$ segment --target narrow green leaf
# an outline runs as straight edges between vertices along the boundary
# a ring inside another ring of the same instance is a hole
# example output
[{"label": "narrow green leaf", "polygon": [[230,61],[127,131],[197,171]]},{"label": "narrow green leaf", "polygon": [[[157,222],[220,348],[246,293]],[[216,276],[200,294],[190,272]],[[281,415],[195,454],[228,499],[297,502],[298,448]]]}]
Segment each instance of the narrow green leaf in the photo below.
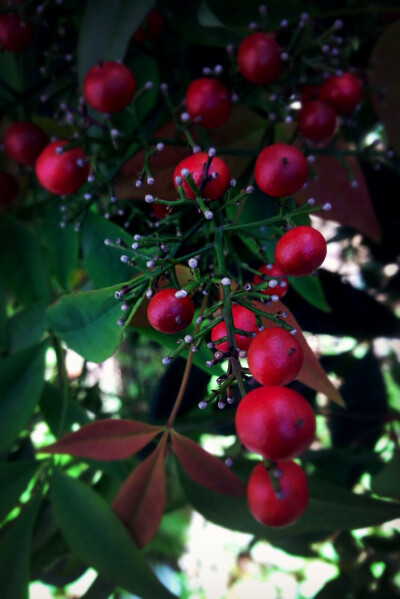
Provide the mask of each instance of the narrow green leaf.
[{"label": "narrow green leaf", "polygon": [[55,203],[50,206],[46,213],[43,221],[42,238],[43,243],[48,252],[48,257],[51,268],[62,288],[67,292],[70,288],[70,282],[72,273],[76,265],[78,254],[78,234],[74,231],[74,227],[71,223],[63,228],[60,227],[60,213],[59,206]]},{"label": "narrow green leaf", "polygon": [[8,343],[7,348],[10,353],[15,353],[40,342],[45,334],[46,328],[45,314],[46,302],[39,303],[30,305],[13,315],[6,323],[6,328]]},{"label": "narrow green leaf", "polygon": [[36,234],[27,227],[10,218],[4,218],[0,224],[0,253],[7,258],[0,261],[0,277],[17,299],[26,304],[49,300],[49,287],[39,240]]},{"label": "narrow green leaf", "polygon": [[40,465],[40,461],[30,461],[12,462],[0,464],[0,520],[3,520],[18,502],[21,495],[23,493],[32,477],[37,471]]},{"label": "narrow green leaf", "polygon": [[42,496],[38,493],[23,510],[21,514],[18,518],[1,538],[0,543],[0,586],[2,599],[28,599],[29,577],[30,560],[32,532],[40,502]]},{"label": "narrow green leaf", "polygon": [[315,307],[325,312],[331,312],[331,309],[325,297],[323,288],[318,277],[313,275],[307,275],[309,276],[297,277],[288,277],[290,286],[302,297],[309,303]]},{"label": "narrow green leaf", "polygon": [[114,294],[122,286],[118,285],[113,287],[63,296],[54,304],[47,309],[47,317],[50,328],[62,338],[68,346],[87,360],[99,363],[110,357],[120,343],[123,329],[117,322],[122,314],[119,302],[115,299]]},{"label": "narrow green leaf", "polygon": [[26,425],[34,410],[42,391],[44,380],[44,362],[47,343],[43,342],[10,356],[0,359],[0,451],[6,448]]},{"label": "narrow green leaf", "polygon": [[[42,394],[39,401],[41,412],[53,435],[57,437],[60,431],[60,422],[62,410],[63,394],[59,388],[45,381]],[[82,425],[87,424],[90,420],[85,410],[76,402],[69,398],[68,399],[67,407],[64,424],[64,432],[71,430],[73,424],[77,424]]]},{"label": "narrow green leaf", "polygon": [[80,481],[64,475],[57,471],[54,474],[51,497],[55,513],[63,534],[68,544],[76,555],[84,560],[108,579],[114,582],[126,590],[139,596],[143,599],[170,599],[174,597],[158,580],[149,567],[143,556],[133,543],[124,527],[106,502],[89,487]]},{"label": "narrow green leaf", "polygon": [[0,353],[3,353],[6,349],[8,345],[8,336],[6,326],[7,328],[7,316],[6,309],[7,305],[6,298],[6,292],[5,287],[3,283],[0,278]]},{"label": "narrow green leaf", "polygon": [[400,469],[400,455],[397,451],[391,459],[378,474],[371,478],[371,490],[376,494],[400,500],[400,479],[399,475]]}]

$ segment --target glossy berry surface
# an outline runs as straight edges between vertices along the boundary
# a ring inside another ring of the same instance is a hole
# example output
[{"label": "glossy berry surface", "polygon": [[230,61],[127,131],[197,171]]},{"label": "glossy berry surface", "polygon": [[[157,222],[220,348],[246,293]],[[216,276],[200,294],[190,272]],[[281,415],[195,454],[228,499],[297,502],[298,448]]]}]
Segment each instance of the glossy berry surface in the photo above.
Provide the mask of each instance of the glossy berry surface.
[{"label": "glossy berry surface", "polygon": [[281,59],[281,49],[274,39],[266,33],[256,32],[246,37],[241,43],[238,48],[237,61],[239,71],[245,79],[254,84],[259,85],[270,83],[278,79],[283,69],[283,63]]},{"label": "glossy berry surface", "polygon": [[[196,184],[200,189],[202,197],[206,199],[213,200],[219,199],[225,192],[229,186],[230,176],[228,168],[223,160],[215,156],[212,159],[206,175],[206,181],[205,185],[202,184],[204,177],[204,170],[209,158],[207,153],[203,152],[198,152],[184,159],[175,167],[173,175],[173,180],[175,188],[177,188],[176,177],[183,178],[182,188],[187,198],[194,199],[195,195],[181,174],[182,169],[187,169],[191,173]],[[216,178],[213,177],[213,173],[217,174]]]},{"label": "glossy berry surface", "polygon": [[229,118],[231,111],[231,100],[229,91],[223,83],[216,79],[204,77],[194,80],[188,87],[186,92],[185,99],[186,109],[191,119],[195,119],[202,126],[208,129],[216,128],[225,123]]},{"label": "glossy berry surface", "polygon": [[251,374],[261,385],[286,385],[295,379],[300,371],[303,364],[303,351],[299,343],[294,336],[284,329],[279,327],[269,327],[258,333],[251,343],[247,354],[248,366]]},{"label": "glossy berry surface", "polygon": [[[257,333],[258,330],[254,313],[242,306],[238,305],[232,305],[232,312],[233,324],[235,328],[241,329],[250,333]],[[214,326],[211,332],[211,339],[215,344],[216,349],[225,353],[228,349],[228,342],[217,343],[219,338],[226,337],[227,333],[225,323],[224,321]],[[252,338],[235,332],[235,340],[238,350],[247,350],[251,343]]]},{"label": "glossy berry surface", "polygon": [[19,186],[17,180],[12,176],[5,172],[0,171],[0,210],[6,210],[11,207],[19,193]]},{"label": "glossy berry surface", "polygon": [[31,26],[20,18],[22,17],[17,13],[13,12],[0,15],[0,46],[6,50],[17,53],[25,51],[31,44],[33,39],[33,34]]},{"label": "glossy berry surface", "polygon": [[35,166],[36,175],[41,185],[48,191],[54,194],[61,195],[67,195],[75,192],[86,182],[89,172],[89,165],[85,162],[81,164],[80,162],[85,160],[86,156],[81,148],[75,147],[60,153],[58,149],[70,143],[65,140],[57,140],[46,146],[37,159]]},{"label": "glossy berry surface", "polygon": [[362,93],[362,88],[361,83],[357,77],[350,73],[346,73],[340,76],[330,76],[322,85],[318,94],[318,99],[322,101],[327,102],[331,105],[337,114],[341,115],[345,115],[353,111],[361,99]]},{"label": "glossy berry surface", "polygon": [[284,460],[296,458],[308,448],[314,439],[315,431],[315,416],[308,402],[298,393],[288,388],[277,386],[257,388],[246,394],[240,402],[236,412],[235,423],[237,434],[242,444],[250,451],[258,454],[270,460]]},{"label": "glossy berry surface", "polygon": [[37,158],[43,149],[48,143],[48,139],[45,133],[37,126],[29,122],[15,122],[8,127],[4,135],[3,140],[4,151],[15,161],[21,164],[34,166]]},{"label": "glossy berry surface", "polygon": [[317,141],[323,140],[331,137],[334,132],[336,124],[336,114],[334,110],[330,105],[320,101],[313,101],[306,103],[299,113],[298,118],[298,126],[301,133],[310,140]]},{"label": "glossy berry surface", "polygon": [[114,61],[109,61],[100,63],[92,67],[85,76],[83,84],[83,94],[86,101],[91,107],[100,112],[107,113],[114,113],[124,108],[130,103],[134,96],[136,89],[136,85],[135,80],[131,72],[123,65]]},{"label": "glossy berry surface", "polygon": [[255,165],[255,179],[258,186],[263,192],[273,197],[284,197],[292,194],[299,190],[305,183],[307,176],[308,168],[306,159],[302,153],[295,147],[287,144],[277,143],[269,146],[262,150],[257,159]]},{"label": "glossy berry surface", "polygon": [[273,280],[277,282],[277,286],[268,287],[267,289],[259,291],[263,294],[268,295],[275,295],[281,298],[287,293],[288,287],[288,281],[281,270],[274,264],[269,264],[261,266],[259,269],[260,275],[254,275],[253,280],[254,285],[257,285],[265,281]]},{"label": "glossy berry surface", "polygon": [[310,274],[322,264],[326,256],[327,250],[326,242],[322,234],[317,230],[309,226],[304,225],[293,228],[286,232],[277,243],[274,252],[274,260],[278,267],[286,274],[292,276],[302,276]]},{"label": "glossy berry surface", "polygon": [[178,290],[174,288],[167,288],[159,291],[151,299],[147,309],[147,315],[151,326],[160,332],[171,334],[180,332],[184,329],[192,322],[194,314],[194,305],[190,297],[186,296],[182,298],[176,298],[175,294]]},{"label": "glossy berry surface", "polygon": [[[247,489],[247,498],[249,509],[255,519],[267,526],[274,527],[281,527],[291,525],[302,516],[308,506],[308,491],[307,480],[304,472],[300,466],[293,461],[287,462],[277,462],[269,474],[263,463],[259,463],[253,470],[249,478]],[[271,480],[273,476],[274,485]]]}]

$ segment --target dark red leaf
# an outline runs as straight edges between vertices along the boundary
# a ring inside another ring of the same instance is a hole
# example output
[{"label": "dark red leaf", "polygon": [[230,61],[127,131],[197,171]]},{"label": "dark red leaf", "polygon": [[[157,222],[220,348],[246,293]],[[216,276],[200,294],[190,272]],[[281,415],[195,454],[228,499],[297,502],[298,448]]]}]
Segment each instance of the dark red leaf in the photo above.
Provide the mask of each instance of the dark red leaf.
[{"label": "dark red leaf", "polygon": [[120,488],[112,504],[115,512],[128,529],[135,543],[141,548],[145,546],[151,540],[158,528],[163,514],[166,500],[166,490],[164,464],[164,452],[167,435],[165,433],[154,452],[149,456],[137,467]]},{"label": "dark red leaf", "polygon": [[211,490],[233,496],[245,496],[245,486],[229,468],[220,460],[207,452],[196,443],[174,431],[171,434],[174,452],[186,473],[198,484]]},{"label": "dark red leaf", "polygon": [[68,434],[55,443],[41,449],[42,453],[61,454],[66,454],[98,460],[107,461],[123,459],[137,452],[146,445],[158,434],[162,431],[162,427],[152,426],[138,421],[118,419],[107,419],[91,423],[82,427],[78,431]]}]

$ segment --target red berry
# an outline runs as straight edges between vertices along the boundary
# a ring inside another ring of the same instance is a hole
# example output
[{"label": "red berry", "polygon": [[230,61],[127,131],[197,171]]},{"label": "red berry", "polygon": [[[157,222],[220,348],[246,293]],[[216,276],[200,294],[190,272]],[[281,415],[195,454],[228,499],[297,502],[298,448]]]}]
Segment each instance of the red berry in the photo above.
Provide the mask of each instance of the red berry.
[{"label": "red berry", "polygon": [[192,119],[198,119],[199,124],[208,129],[216,128],[225,123],[229,118],[231,111],[231,100],[229,91],[223,83],[216,79],[208,78],[200,78],[193,81],[187,89],[185,99],[186,109]]},{"label": "red berry", "polygon": [[151,9],[146,18],[145,28],[143,27],[139,27],[132,37],[135,41],[139,43],[143,43],[147,41],[158,39],[161,35],[164,29],[165,25],[164,18],[160,11],[156,9]]},{"label": "red berry", "polygon": [[34,166],[37,158],[43,149],[48,143],[48,139],[45,133],[37,126],[29,122],[15,122],[8,127],[3,138],[4,151],[15,161],[21,164]]},{"label": "red berry", "polygon": [[334,110],[331,106],[320,101],[313,101],[306,103],[299,113],[298,118],[298,126],[301,133],[307,138],[315,141],[319,141],[331,137],[335,129],[336,123],[336,115]]},{"label": "red berry", "polygon": [[235,423],[237,434],[242,444],[250,451],[258,454],[270,460],[288,460],[297,457],[307,449],[313,441],[315,433],[315,417],[312,409],[306,400],[298,393],[288,388],[277,386],[261,387],[253,390],[243,397],[236,412]]},{"label": "red berry", "polygon": [[22,17],[17,13],[13,12],[0,15],[0,46],[9,51],[18,53],[24,51],[31,45],[33,38],[33,34],[31,26],[20,18]]},{"label": "red berry", "polygon": [[279,283],[274,287],[269,287],[268,289],[260,291],[262,294],[271,295],[275,295],[281,298],[287,293],[288,289],[288,281],[281,270],[274,264],[268,264],[262,266],[258,269],[262,276],[254,275],[253,282],[256,286],[264,281],[275,280]]},{"label": "red berry", "polygon": [[160,332],[171,334],[180,332],[184,329],[192,322],[194,314],[194,305],[191,299],[187,296],[178,299],[175,295],[178,290],[174,288],[167,288],[161,290],[154,295],[150,301],[147,311],[148,320],[153,327]]},{"label": "red berry", "polygon": [[19,193],[19,187],[18,183],[15,178],[7,173],[0,171],[0,211],[7,211],[11,207]]},{"label": "red berry", "polygon": [[302,153],[295,147],[287,144],[277,143],[269,146],[262,150],[257,158],[255,166],[255,179],[258,186],[264,193],[274,197],[284,197],[299,191],[306,181],[308,168],[306,159]]},{"label": "red berry", "polygon": [[306,225],[296,227],[286,232],[277,243],[274,252],[274,260],[278,267],[286,274],[290,276],[302,276],[310,274],[323,263],[326,256],[327,250],[326,242],[322,234],[318,230]]},{"label": "red berry", "polygon": [[161,204],[157,204],[153,203],[152,205],[151,203],[151,211],[154,217],[157,219],[161,220],[165,218],[170,213],[168,209],[168,206]]},{"label": "red berry", "polygon": [[91,107],[100,112],[107,113],[114,113],[126,107],[131,101],[135,93],[136,87],[135,79],[130,71],[120,63],[112,61],[100,63],[92,67],[85,76],[83,84],[83,94],[86,101]]},{"label": "red berry", "polygon": [[252,83],[258,85],[270,83],[276,80],[280,75],[283,69],[283,63],[281,59],[281,51],[279,46],[274,39],[265,33],[259,32],[250,35],[243,40],[239,46],[237,56],[238,68],[243,77]]},{"label": "red berry", "polygon": [[87,158],[85,154],[81,148],[77,147],[72,148],[61,153],[57,153],[58,149],[70,143],[65,140],[57,140],[46,146],[37,159],[35,166],[36,176],[43,187],[48,191],[54,194],[61,195],[67,195],[75,192],[86,182],[89,172],[89,166],[85,161],[81,166],[80,161]]},{"label": "red berry", "polygon": [[[212,159],[208,169],[207,182],[203,187],[202,183],[204,176],[204,169],[209,157],[207,153],[203,152],[198,152],[184,159],[175,167],[173,175],[173,183],[177,190],[176,177],[182,177],[181,173],[182,169],[187,169],[192,174],[194,181],[198,187],[202,186],[201,193],[202,197],[206,199],[213,200],[219,199],[225,192],[229,186],[230,176],[228,168],[225,163],[219,158],[215,156]],[[187,182],[183,179],[182,187],[185,194],[189,199],[194,199],[195,195],[189,186]],[[213,172],[219,176],[212,178]]]},{"label": "red berry", "polygon": [[282,328],[278,327],[269,327],[258,333],[252,342],[249,348],[247,357],[249,369],[252,376],[262,385],[285,385],[294,380],[300,371],[303,364],[303,351],[300,344],[289,332]]},{"label": "red berry", "polygon": [[261,462],[253,470],[249,478],[247,489],[247,499],[250,511],[255,518],[264,525],[274,527],[280,527],[292,524],[304,513],[308,504],[308,491],[307,480],[304,472],[300,466],[294,462],[278,462],[269,472]]},{"label": "red berry", "polygon": [[313,85],[309,85],[309,84],[301,87],[300,94],[300,100],[303,107],[306,103],[317,99],[317,95],[319,90],[319,86]]},{"label": "red berry", "polygon": [[[255,333],[258,331],[255,314],[246,308],[239,305],[232,305],[232,311],[233,323],[234,327],[249,332]],[[214,326],[211,332],[211,339],[216,345],[216,349],[225,353],[228,349],[228,342],[226,341],[219,344],[215,343],[222,337],[226,337],[227,333],[225,323],[224,321]],[[234,335],[236,344],[239,350],[247,350],[253,338],[237,333]]]},{"label": "red berry", "polygon": [[357,77],[350,73],[346,73],[340,76],[330,76],[322,85],[318,94],[318,99],[322,101],[327,102],[333,107],[337,114],[342,115],[348,114],[356,107],[360,100],[362,95],[362,88],[361,83]]}]

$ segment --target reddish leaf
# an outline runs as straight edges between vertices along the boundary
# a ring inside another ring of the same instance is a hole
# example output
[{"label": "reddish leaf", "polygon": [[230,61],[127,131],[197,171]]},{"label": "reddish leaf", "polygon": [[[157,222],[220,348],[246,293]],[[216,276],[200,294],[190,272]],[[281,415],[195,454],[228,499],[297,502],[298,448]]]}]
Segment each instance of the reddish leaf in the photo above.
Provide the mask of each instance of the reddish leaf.
[{"label": "reddish leaf", "polygon": [[[354,228],[378,243],[381,238],[381,231],[380,226],[376,218],[366,182],[356,157],[347,155],[342,157],[357,183],[357,187],[352,187],[347,171],[344,165],[340,163],[336,157],[331,155],[317,155],[312,167],[318,177],[316,181],[309,177],[307,187],[296,193],[294,197],[298,205],[304,204],[310,197],[314,197],[317,203],[331,203],[331,210],[327,212],[322,211],[317,214],[321,218],[337,221],[343,225]],[[338,141],[335,149],[344,150],[348,146],[342,141]]]},{"label": "reddish leaf", "polygon": [[128,529],[133,539],[140,549],[151,540],[158,528],[163,514],[166,500],[166,489],[164,465],[164,450],[168,434],[164,434],[154,452],[149,456],[137,467],[120,488],[112,504],[115,512]]},{"label": "reddish leaf", "polygon": [[[400,156],[400,80],[399,74],[400,54],[400,20],[397,20],[384,30],[383,34],[378,39],[373,49],[370,60],[369,82],[374,91],[371,92],[371,99],[380,120],[384,125],[391,144],[396,151],[398,156]],[[385,94],[380,90],[385,90]]]},{"label": "reddish leaf", "polygon": [[[286,311],[288,314],[284,321],[297,330],[295,337],[301,345],[303,350],[304,356],[303,366],[297,378],[300,381],[311,388],[328,396],[334,402],[342,407],[346,406],[339,392],[330,380],[321,366],[317,358],[309,346],[303,334],[299,325],[291,312],[281,301],[265,305],[258,302],[254,302],[255,307],[271,315],[275,314],[279,311]],[[277,326],[274,322],[266,318],[262,318],[263,325],[266,327]]]},{"label": "reddish leaf", "polygon": [[245,496],[245,486],[229,468],[220,460],[207,452],[196,443],[174,431],[171,434],[174,452],[186,473],[198,484],[211,490],[233,496]]},{"label": "reddish leaf", "polygon": [[138,421],[118,419],[104,419],[84,426],[77,431],[66,435],[55,443],[41,449],[42,453],[61,454],[66,454],[98,460],[107,461],[123,459],[137,452],[146,445],[158,434],[162,431],[162,427],[152,426]]}]

